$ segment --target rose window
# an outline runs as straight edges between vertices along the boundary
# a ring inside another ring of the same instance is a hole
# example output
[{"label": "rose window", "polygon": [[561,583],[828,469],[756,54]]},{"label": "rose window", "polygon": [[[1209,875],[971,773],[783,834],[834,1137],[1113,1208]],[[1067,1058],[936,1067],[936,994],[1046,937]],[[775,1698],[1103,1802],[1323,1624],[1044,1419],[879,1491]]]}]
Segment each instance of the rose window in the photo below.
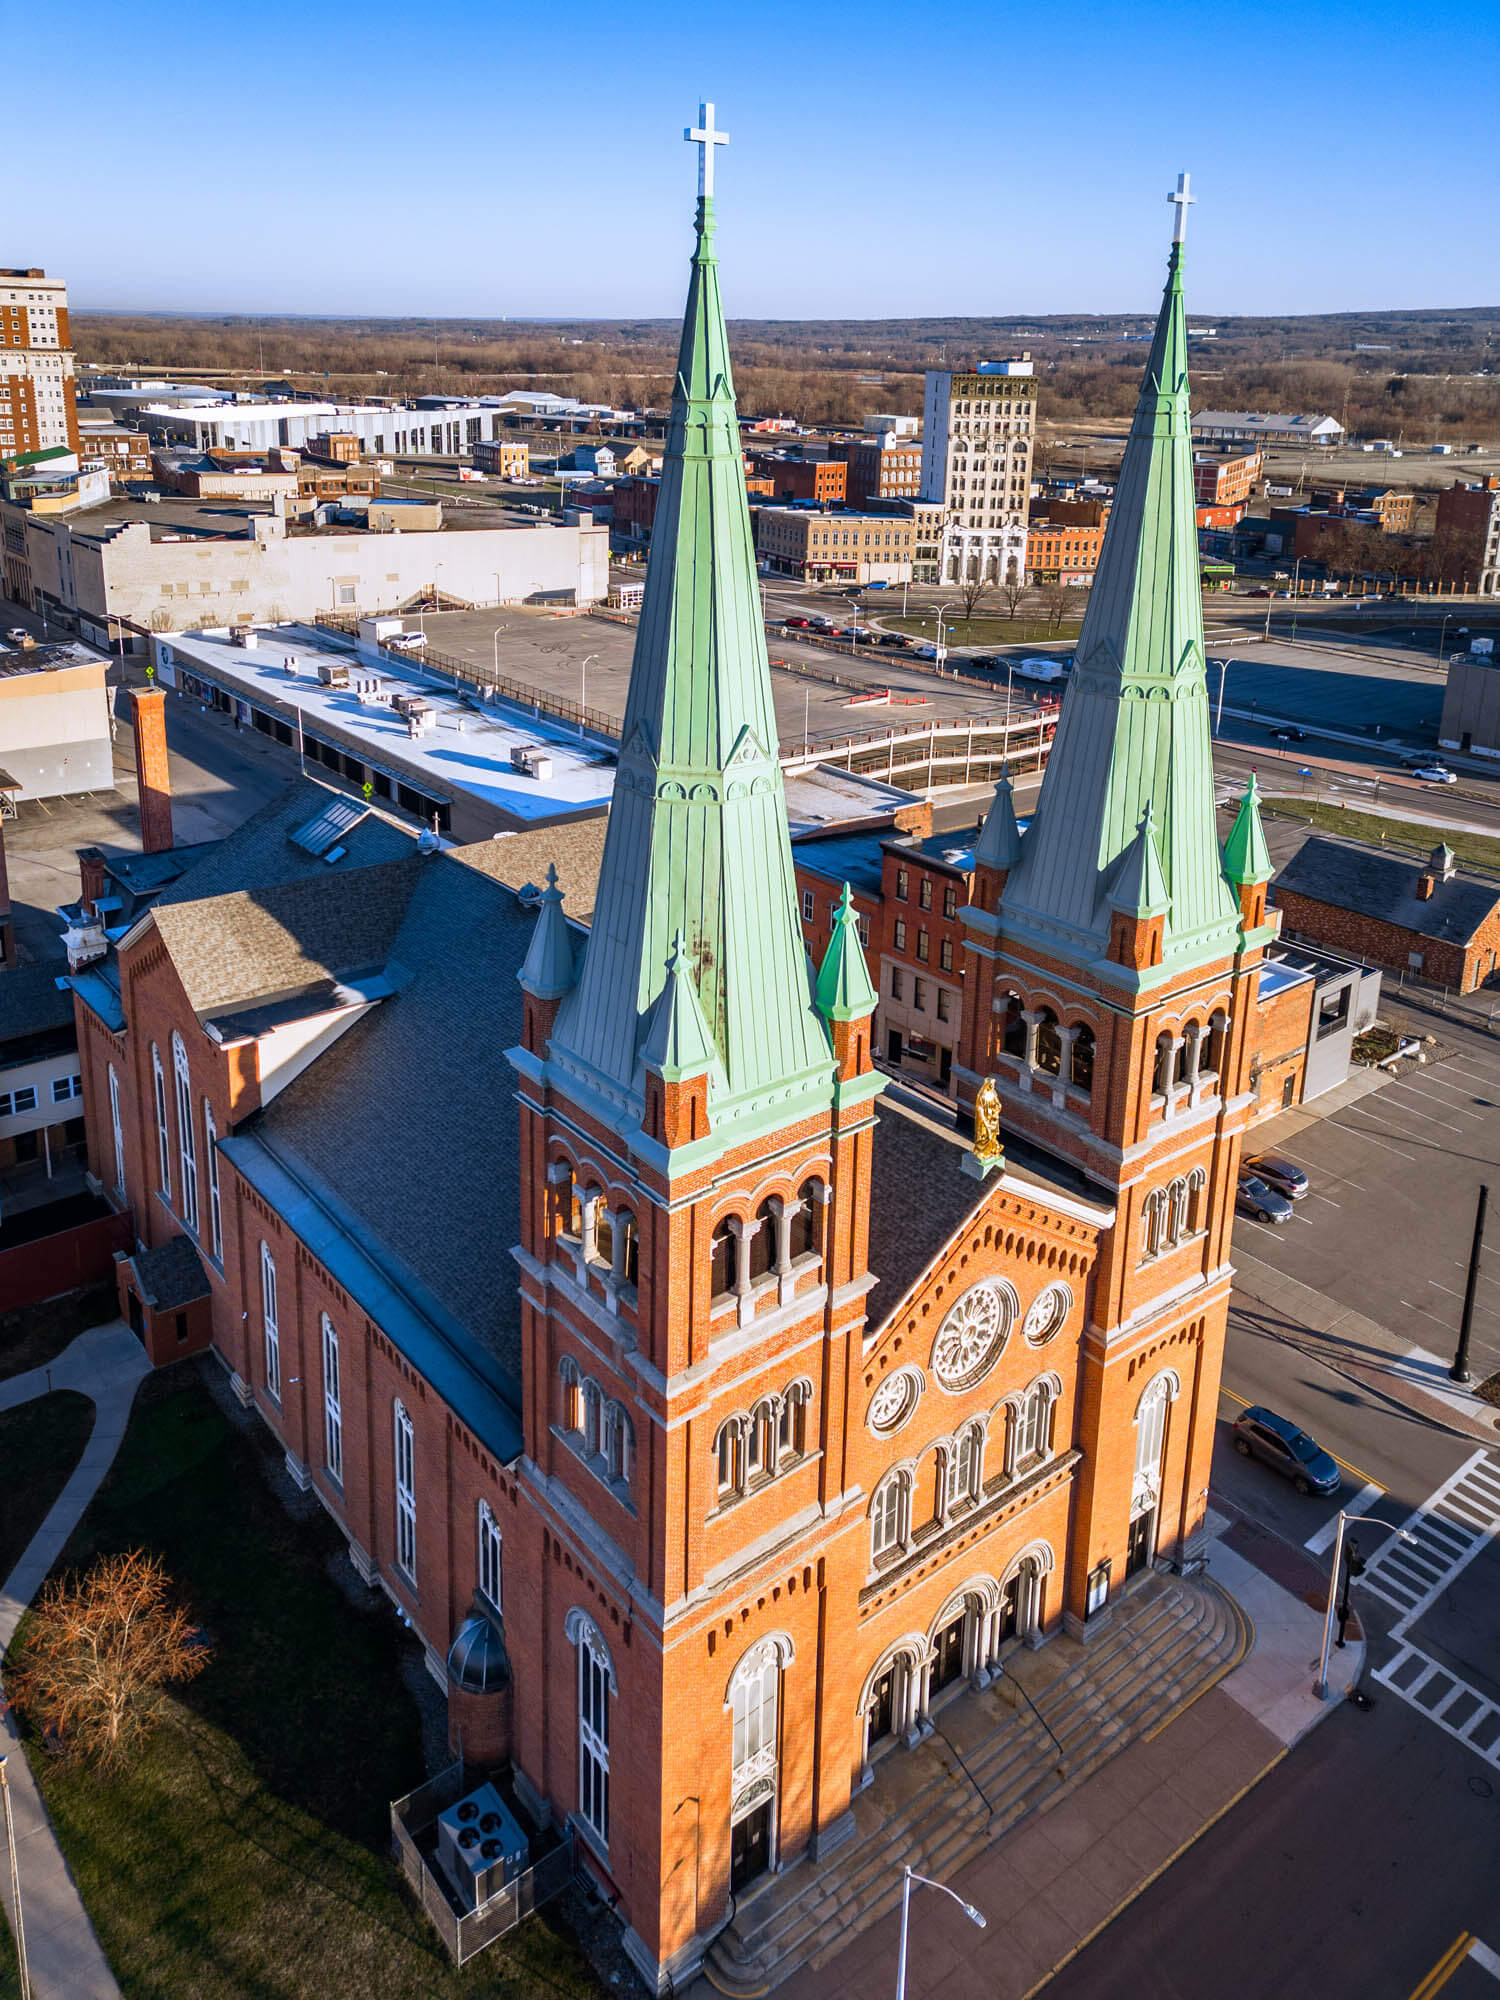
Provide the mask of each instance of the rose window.
[{"label": "rose window", "polygon": [[1039,1346],[1051,1340],[1061,1330],[1071,1305],[1071,1294],[1065,1286],[1057,1284],[1046,1287],[1034,1299],[1025,1316],[1022,1329],[1024,1338],[1028,1344]]},{"label": "rose window", "polygon": [[882,1435],[889,1435],[902,1426],[914,1410],[920,1391],[918,1379],[911,1372],[903,1370],[885,1379],[876,1389],[871,1399],[867,1413],[867,1421],[871,1430]]},{"label": "rose window", "polygon": [[942,1323],[933,1349],[933,1368],[940,1381],[949,1389],[962,1388],[979,1379],[998,1358],[1009,1330],[1014,1305],[1006,1289],[991,1279],[972,1287],[949,1311]]}]

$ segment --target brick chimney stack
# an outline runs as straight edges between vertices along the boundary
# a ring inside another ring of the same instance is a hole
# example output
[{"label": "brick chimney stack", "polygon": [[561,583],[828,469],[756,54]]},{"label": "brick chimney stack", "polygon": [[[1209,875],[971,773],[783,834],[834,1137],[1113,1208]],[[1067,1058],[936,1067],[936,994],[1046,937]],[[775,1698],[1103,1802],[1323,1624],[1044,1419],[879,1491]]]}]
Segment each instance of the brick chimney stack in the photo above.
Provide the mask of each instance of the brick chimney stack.
[{"label": "brick chimney stack", "polygon": [[143,847],[147,853],[169,850],[173,845],[171,794],[164,713],[165,691],[153,687],[134,691],[135,755]]}]

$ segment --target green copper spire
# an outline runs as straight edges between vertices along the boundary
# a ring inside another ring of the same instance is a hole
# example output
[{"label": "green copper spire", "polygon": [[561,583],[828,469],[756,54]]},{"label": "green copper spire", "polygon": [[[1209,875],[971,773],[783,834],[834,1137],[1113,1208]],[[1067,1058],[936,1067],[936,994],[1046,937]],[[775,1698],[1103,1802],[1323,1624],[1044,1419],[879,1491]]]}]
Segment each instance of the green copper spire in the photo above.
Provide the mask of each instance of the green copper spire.
[{"label": "green copper spire", "polygon": [[690,1076],[709,1075],[711,1082],[723,1086],[724,1080],[720,1058],[702,1014],[682,931],[678,930],[667,966],[667,978],[650,1016],[641,1049],[642,1062],[668,1082],[678,1082]]},{"label": "green copper spire", "polygon": [[1002,900],[1006,928],[1045,938],[1053,951],[1084,962],[1105,953],[1108,929],[1108,894],[1120,856],[1134,843],[1148,804],[1155,805],[1154,843],[1168,899],[1163,958],[1169,970],[1232,951],[1237,917],[1218,849],[1203,636],[1182,281],[1182,231],[1188,197],[1184,176],[1176,195],[1178,222],[1162,304],[1067,693],[1036,811]]},{"label": "green copper spire", "polygon": [[[617,774],[592,927],[577,984],[564,1001],[552,1039],[553,1059],[627,1117],[640,1112],[643,1037],[680,933],[684,967],[722,1066],[722,1088],[711,1100],[715,1130],[775,1115],[783,1121],[807,1094],[827,1099],[833,1069],[826,1034],[811,1001],[799,919],[737,416],[714,244],[711,170],[705,167],[684,325]],[[721,139],[706,105],[698,140],[709,164]]]},{"label": "green copper spire", "polygon": [[1013,793],[1007,765],[996,785],[993,803],[982,827],[974,849],[973,862],[1000,871],[1009,871],[1017,865],[1021,851],[1021,836],[1015,815]]},{"label": "green copper spire", "polygon": [[1261,821],[1257,780],[1253,772],[1223,850],[1224,871],[1229,881],[1236,886],[1257,884],[1268,881],[1274,873]]},{"label": "green copper spire", "polygon": [[557,885],[558,878],[555,864],[549,864],[546,889],[543,893],[527,956],[517,976],[523,988],[539,998],[559,998],[571,988],[575,975],[574,939],[562,910],[563,895]]},{"label": "green copper spire", "polygon": [[853,906],[851,886],[846,881],[836,912],[833,931],[817,980],[816,998],[819,1010],[828,1021],[846,1022],[872,1014],[879,1002],[870,978],[859,937],[857,912]]},{"label": "green copper spire", "polygon": [[1164,877],[1156,840],[1153,810],[1148,805],[1134,840],[1123,856],[1108,896],[1109,907],[1144,918],[1163,914],[1171,907],[1171,898]]}]

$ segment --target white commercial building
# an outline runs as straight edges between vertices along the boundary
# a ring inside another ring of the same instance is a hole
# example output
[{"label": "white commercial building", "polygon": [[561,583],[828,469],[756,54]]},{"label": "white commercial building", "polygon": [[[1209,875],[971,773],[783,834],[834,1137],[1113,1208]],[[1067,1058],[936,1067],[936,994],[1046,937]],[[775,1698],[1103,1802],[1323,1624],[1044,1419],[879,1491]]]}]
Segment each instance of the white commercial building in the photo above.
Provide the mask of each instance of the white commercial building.
[{"label": "white commercial building", "polygon": [[1329,447],[1337,445],[1345,435],[1343,426],[1331,416],[1321,415],[1208,410],[1195,413],[1190,420],[1194,444],[1215,448],[1239,445],[1315,445]]},{"label": "white commercial building", "polygon": [[[521,523],[407,531],[298,524],[249,504],[169,499],[158,503],[116,499],[61,516],[43,515],[1,502],[11,595],[68,623],[124,618],[148,630],[167,631],[312,618],[322,610],[362,615],[408,610],[424,600],[451,608],[544,601],[582,605],[604,600],[608,590],[608,530],[581,512],[561,525]],[[394,505],[383,518],[398,520]]]},{"label": "white commercial building", "polygon": [[0,766],[20,787],[8,796],[14,800],[46,799],[114,787],[109,699],[105,683],[106,661],[77,642],[0,650]]},{"label": "white commercial building", "polygon": [[925,379],[921,496],[925,502],[940,504],[944,511],[939,580],[946,585],[976,580],[995,585],[1024,578],[1037,382],[1029,356],[1016,360],[980,363],[974,372],[928,370]]}]

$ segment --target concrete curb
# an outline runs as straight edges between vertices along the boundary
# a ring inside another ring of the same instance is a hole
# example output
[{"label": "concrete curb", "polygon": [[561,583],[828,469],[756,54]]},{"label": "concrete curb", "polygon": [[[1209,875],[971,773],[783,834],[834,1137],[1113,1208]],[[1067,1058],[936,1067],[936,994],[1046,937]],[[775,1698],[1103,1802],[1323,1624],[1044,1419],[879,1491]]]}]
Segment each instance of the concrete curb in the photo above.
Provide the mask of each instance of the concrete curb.
[{"label": "concrete curb", "polygon": [[[142,1347],[121,1320],[83,1332],[52,1364],[0,1381],[0,1409],[15,1408],[57,1389],[73,1389],[88,1396],[95,1406],[95,1422],[76,1468],[0,1592],[0,1660],[11,1642],[25,1610],[47,1576],[114,1461],[124,1435],[137,1386],[150,1367]],[[119,2000],[120,1993],[57,1839],[10,1714],[0,1710],[0,1748],[8,1754],[7,1773],[15,1818],[19,1878],[21,1883],[33,2000]],[[0,1899],[14,1931],[9,1874],[0,1870]]]}]

